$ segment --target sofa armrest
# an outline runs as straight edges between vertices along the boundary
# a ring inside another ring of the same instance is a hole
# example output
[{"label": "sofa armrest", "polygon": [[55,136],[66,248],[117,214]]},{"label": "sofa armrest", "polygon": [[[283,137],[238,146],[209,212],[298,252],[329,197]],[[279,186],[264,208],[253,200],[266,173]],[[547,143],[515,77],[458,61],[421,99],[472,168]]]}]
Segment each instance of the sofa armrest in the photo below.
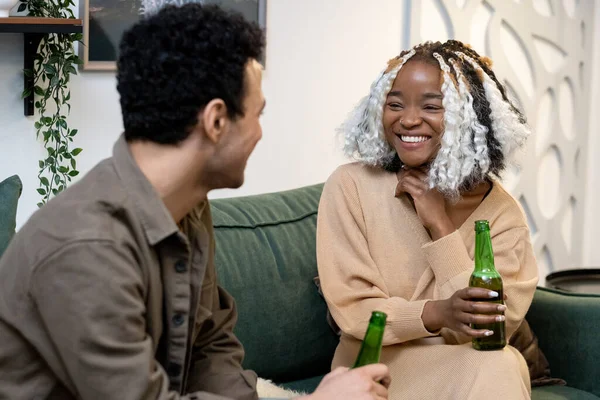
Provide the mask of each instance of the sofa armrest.
[{"label": "sofa armrest", "polygon": [[552,376],[567,380],[567,385],[593,393],[600,397],[600,343],[597,339],[600,328],[600,296],[569,293],[538,287],[536,291],[532,305],[526,317],[533,331],[537,335],[540,347],[546,356],[550,365]]}]

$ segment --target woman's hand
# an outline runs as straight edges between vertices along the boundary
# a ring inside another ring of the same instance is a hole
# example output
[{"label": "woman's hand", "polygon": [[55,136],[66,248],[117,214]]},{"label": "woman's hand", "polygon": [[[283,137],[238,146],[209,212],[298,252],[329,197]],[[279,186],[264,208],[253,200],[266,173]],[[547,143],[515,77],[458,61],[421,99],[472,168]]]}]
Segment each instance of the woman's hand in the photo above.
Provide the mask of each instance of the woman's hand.
[{"label": "woman's hand", "polygon": [[453,296],[445,300],[436,300],[427,302],[423,310],[422,317],[423,322],[427,330],[431,332],[435,332],[444,327],[451,329],[456,332],[462,333],[472,337],[484,337],[493,334],[493,332],[483,329],[478,330],[471,328],[470,324],[489,324],[505,320],[504,311],[507,309],[505,305],[482,301],[482,300],[497,299],[498,293],[487,289],[472,287],[468,287],[457,291],[453,295]]},{"label": "woman's hand", "polygon": [[398,174],[398,183],[396,187],[395,196],[398,197],[403,193],[407,193],[412,197],[417,214],[424,227],[429,230],[431,236],[434,241],[454,232],[455,228],[446,211],[446,204],[443,195],[435,189],[430,189],[427,183],[427,176],[423,171],[416,169],[402,169]]}]

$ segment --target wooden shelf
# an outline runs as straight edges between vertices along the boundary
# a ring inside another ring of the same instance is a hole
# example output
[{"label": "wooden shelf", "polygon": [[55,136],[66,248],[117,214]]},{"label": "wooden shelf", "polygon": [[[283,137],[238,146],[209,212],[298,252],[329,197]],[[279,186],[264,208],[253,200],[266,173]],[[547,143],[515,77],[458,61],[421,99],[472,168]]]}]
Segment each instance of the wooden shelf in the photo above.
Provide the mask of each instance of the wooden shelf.
[{"label": "wooden shelf", "polygon": [[[24,33],[24,69],[32,70],[33,68],[35,54],[37,53],[40,42],[45,35],[51,33],[83,33],[82,19],[50,18],[24,17],[5,17],[0,19],[0,33]],[[32,94],[24,99],[24,115],[29,116],[34,114],[34,95],[32,89]],[[24,76],[24,88],[33,87],[33,77]]]},{"label": "wooden shelf", "polygon": [[7,17],[5,18],[0,18],[0,32],[17,33],[82,33],[83,29],[81,19],[51,18],[21,17]]}]

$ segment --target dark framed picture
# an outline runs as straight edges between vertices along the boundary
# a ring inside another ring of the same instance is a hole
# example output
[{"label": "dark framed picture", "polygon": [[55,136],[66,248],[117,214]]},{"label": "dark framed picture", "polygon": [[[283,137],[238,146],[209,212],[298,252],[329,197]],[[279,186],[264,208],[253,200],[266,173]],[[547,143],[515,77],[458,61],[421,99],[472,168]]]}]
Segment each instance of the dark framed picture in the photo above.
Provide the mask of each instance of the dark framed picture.
[{"label": "dark framed picture", "polygon": [[[80,56],[84,62],[82,68],[86,71],[115,71],[119,44],[122,34],[141,17],[142,0],[85,0],[80,2],[80,9],[84,30],[83,45],[80,45]],[[238,11],[249,20],[258,23],[264,30],[266,26],[266,0],[200,0],[204,4],[217,4],[226,9]]]}]

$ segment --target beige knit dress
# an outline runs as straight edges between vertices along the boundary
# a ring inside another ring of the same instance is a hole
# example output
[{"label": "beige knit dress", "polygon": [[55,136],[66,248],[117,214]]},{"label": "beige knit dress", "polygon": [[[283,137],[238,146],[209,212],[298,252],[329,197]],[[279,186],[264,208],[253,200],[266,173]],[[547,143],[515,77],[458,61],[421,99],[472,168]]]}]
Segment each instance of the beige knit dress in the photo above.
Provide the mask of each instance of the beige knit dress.
[{"label": "beige knit dress", "polygon": [[379,310],[388,314],[381,360],[390,367],[392,378],[390,400],[441,399],[493,399],[514,400],[530,398],[529,374],[525,361],[517,350],[509,346],[499,351],[476,351],[471,347],[470,338],[445,328],[437,333],[428,333],[420,317],[427,300],[449,298],[454,292],[467,286],[474,264],[474,220],[489,219],[496,267],[502,276],[506,296],[506,332],[509,337],[518,327],[530,306],[538,279],[538,271],[525,218],[517,202],[495,181],[489,194],[458,230],[432,243],[407,196],[393,197],[397,181],[396,174],[355,163],[339,167],[326,182],[319,207],[317,237],[317,256],[321,285],[331,313],[343,332],[331,367],[352,365],[357,354],[372,311]]}]

